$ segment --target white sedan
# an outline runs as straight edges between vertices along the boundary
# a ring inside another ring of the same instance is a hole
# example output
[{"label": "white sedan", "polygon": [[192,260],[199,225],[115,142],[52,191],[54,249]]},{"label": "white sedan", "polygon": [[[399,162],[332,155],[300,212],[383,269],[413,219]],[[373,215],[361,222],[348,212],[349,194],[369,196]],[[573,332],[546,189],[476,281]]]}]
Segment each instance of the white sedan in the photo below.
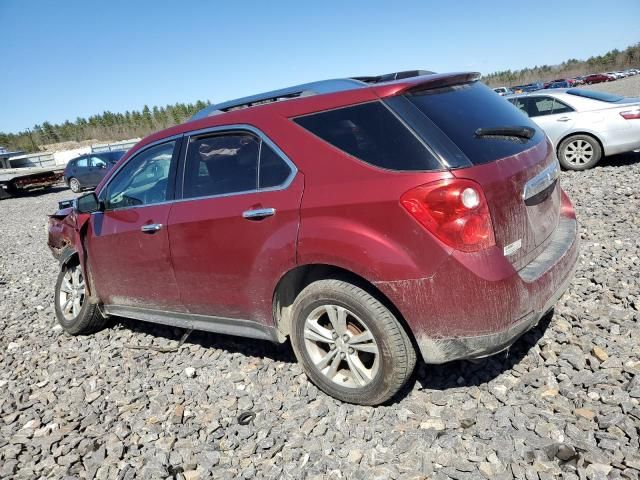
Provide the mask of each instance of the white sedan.
[{"label": "white sedan", "polygon": [[564,168],[574,170],[584,170],[595,166],[603,156],[622,153],[640,149],[640,98],[631,98],[618,96],[607,93],[574,88],[539,91],[527,94],[504,97],[525,113],[544,130],[556,148],[558,159]]}]

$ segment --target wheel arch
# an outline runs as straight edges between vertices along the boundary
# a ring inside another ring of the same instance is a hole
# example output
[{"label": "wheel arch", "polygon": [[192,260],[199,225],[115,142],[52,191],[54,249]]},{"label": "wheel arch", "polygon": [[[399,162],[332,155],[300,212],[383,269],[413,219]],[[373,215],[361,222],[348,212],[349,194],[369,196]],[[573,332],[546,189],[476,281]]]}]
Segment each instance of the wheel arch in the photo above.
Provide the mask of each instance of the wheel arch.
[{"label": "wheel arch", "polygon": [[68,245],[64,248],[60,254],[58,261],[61,268],[68,266],[66,265],[71,265],[80,263],[80,256],[78,252],[72,247]]},{"label": "wheel arch", "polygon": [[292,307],[295,300],[301,291],[314,281],[332,279],[346,281],[364,290],[374,297],[390,310],[404,329],[417,352],[417,343],[413,332],[402,314],[392,301],[378,288],[370,281],[358,274],[343,267],[329,264],[310,264],[300,265],[290,270],[280,278],[274,291],[272,304],[274,324],[282,335],[287,336],[291,333]]}]

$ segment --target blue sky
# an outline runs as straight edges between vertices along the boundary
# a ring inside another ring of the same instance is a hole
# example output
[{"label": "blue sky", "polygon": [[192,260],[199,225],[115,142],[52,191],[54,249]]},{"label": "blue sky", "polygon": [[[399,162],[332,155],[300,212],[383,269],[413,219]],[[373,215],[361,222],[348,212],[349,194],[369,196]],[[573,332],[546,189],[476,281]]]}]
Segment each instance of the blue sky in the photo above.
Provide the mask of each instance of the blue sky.
[{"label": "blue sky", "polygon": [[640,0],[557,2],[423,1],[383,2],[373,1],[224,1],[0,0],[0,131],[15,132],[45,121],[59,122],[108,110],[118,112],[150,106],[209,99],[216,102],[312,80],[422,68],[438,71],[473,70],[483,72],[557,63],[569,58],[583,58],[640,42]]}]

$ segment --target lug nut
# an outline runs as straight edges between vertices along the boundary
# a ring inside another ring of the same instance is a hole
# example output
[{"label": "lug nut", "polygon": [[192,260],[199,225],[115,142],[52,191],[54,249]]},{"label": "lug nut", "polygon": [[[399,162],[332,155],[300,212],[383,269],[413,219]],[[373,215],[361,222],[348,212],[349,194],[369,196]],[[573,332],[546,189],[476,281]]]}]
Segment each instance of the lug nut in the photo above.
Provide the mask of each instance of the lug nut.
[{"label": "lug nut", "polygon": [[330,348],[331,350],[335,350],[336,346],[335,344],[330,344]]},{"label": "lug nut", "polygon": [[348,342],[350,338],[347,334],[344,334],[342,338],[344,342]]},{"label": "lug nut", "polygon": [[348,351],[349,354],[354,354],[355,352],[356,351],[352,348],[349,348]]},{"label": "lug nut", "polygon": [[342,359],[346,358],[346,354],[343,352],[342,351],[340,355]]},{"label": "lug nut", "polygon": [[337,339],[338,335],[336,332],[333,332],[332,334],[332,338],[335,339]]}]

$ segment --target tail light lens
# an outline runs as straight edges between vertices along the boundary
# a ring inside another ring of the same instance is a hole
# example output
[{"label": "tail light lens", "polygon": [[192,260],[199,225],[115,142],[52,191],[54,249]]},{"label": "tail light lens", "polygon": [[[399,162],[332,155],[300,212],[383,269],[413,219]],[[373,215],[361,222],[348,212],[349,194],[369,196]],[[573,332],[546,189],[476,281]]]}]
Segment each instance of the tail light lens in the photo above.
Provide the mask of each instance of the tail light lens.
[{"label": "tail light lens", "polygon": [[468,179],[447,179],[419,186],[406,192],[401,196],[400,203],[409,213],[412,217],[444,243],[456,249],[466,252],[473,252],[495,245],[495,238],[489,208],[483,192],[479,184]]},{"label": "tail light lens", "polygon": [[624,118],[628,120],[635,119],[640,119],[640,107],[633,110],[621,112],[620,115]]}]

